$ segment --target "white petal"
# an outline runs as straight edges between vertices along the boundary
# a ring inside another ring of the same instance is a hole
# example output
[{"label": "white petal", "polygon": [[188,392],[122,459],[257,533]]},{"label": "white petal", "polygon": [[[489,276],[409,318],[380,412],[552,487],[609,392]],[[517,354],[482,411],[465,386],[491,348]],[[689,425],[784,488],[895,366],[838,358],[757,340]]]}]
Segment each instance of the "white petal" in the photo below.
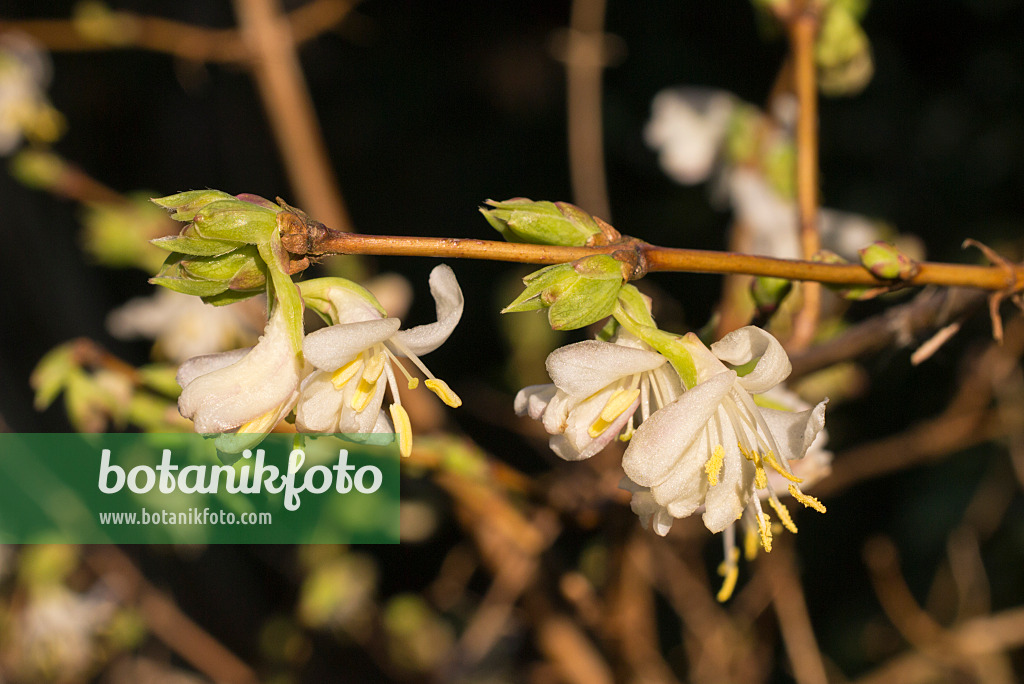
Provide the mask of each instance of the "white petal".
[{"label": "white petal", "polygon": [[517,416],[529,415],[531,419],[540,420],[548,404],[554,396],[557,390],[553,384],[531,385],[520,390],[515,397],[514,407]]},{"label": "white petal", "polygon": [[616,439],[630,418],[639,406],[639,398],[635,401],[602,432],[596,437],[590,437],[589,428],[597,418],[606,401],[611,396],[611,391],[600,394],[600,402],[594,402],[597,411],[591,410],[594,406],[588,405],[584,411],[582,406],[570,413],[567,428],[564,435],[556,435],[549,440],[550,447],[557,455],[566,460],[575,461],[588,459],[602,450],[610,443]]},{"label": "white petal", "polygon": [[702,519],[709,530],[716,533],[724,530],[741,516],[753,493],[753,482],[756,471],[754,465],[741,454],[738,447],[738,440],[728,419],[724,419],[724,411],[720,413],[722,430],[721,437],[725,451],[721,476],[717,485],[709,487],[705,498],[705,511]]},{"label": "white petal", "polygon": [[400,320],[387,318],[329,326],[316,331],[306,336],[302,346],[306,360],[321,370],[330,371],[336,370],[350,361],[360,352],[391,337],[400,328]]},{"label": "white petal", "polygon": [[358,412],[351,408],[351,397],[355,392],[356,382],[351,382],[352,388],[346,387],[345,402],[338,426],[338,432],[349,434],[373,432],[380,413],[386,386],[386,382],[378,382],[373,395],[363,410]]},{"label": "white petal", "polygon": [[233,364],[245,356],[253,348],[249,347],[225,352],[194,357],[187,360],[179,366],[176,376],[177,383],[183,388],[199,376],[207,374]]},{"label": "white petal", "polygon": [[824,427],[824,415],[827,399],[807,411],[795,412],[764,408],[759,409],[777,443],[784,462],[802,458]]},{"label": "white petal", "polygon": [[569,394],[579,397],[587,397],[625,376],[654,369],[666,363],[666,358],[655,352],[594,340],[590,340],[555,349],[547,358],[546,368],[555,385]]},{"label": "white petal", "polygon": [[296,429],[302,433],[320,433],[325,434],[337,432],[338,421],[345,397],[343,392],[337,391],[331,382],[330,373],[322,371],[316,371],[303,382],[296,410]]},{"label": "white petal", "polygon": [[265,333],[256,346],[238,361],[190,380],[177,401],[182,416],[194,420],[197,433],[217,433],[229,431],[251,420],[292,401],[299,386],[301,364],[291,344],[288,326],[283,313],[283,307],[279,307],[270,320]]},{"label": "white petal", "polygon": [[556,391],[555,395],[550,400],[541,417],[543,426],[548,433],[554,435],[563,433],[567,426],[568,416],[571,410],[575,409],[580,402],[580,400],[573,398],[561,391]]},{"label": "white petal", "polygon": [[730,333],[717,342],[711,345],[712,352],[720,359],[734,365],[742,365],[755,358],[760,357],[753,371],[739,379],[740,385],[749,392],[756,393],[765,391],[779,384],[790,374],[792,367],[788,356],[776,338],[762,329],[752,326],[746,326]]},{"label": "white petal", "polygon": [[693,442],[698,439],[705,425],[716,412],[722,400],[735,385],[736,375],[732,370],[717,375],[689,390],[673,403],[656,411],[635,432],[623,457],[623,468],[627,476],[635,482],[644,486],[652,486],[660,484],[668,478],[676,464]]},{"label": "white petal", "polygon": [[429,279],[431,293],[436,302],[437,322],[418,326],[397,333],[394,338],[406,349],[417,356],[426,354],[436,349],[451,335],[461,318],[464,306],[464,298],[452,269],[443,263],[432,270]]},{"label": "white petal", "polygon": [[714,444],[710,444],[706,431],[701,429],[701,434],[677,462],[665,481],[651,488],[652,494],[659,504],[667,506],[676,518],[686,517],[695,512],[703,503],[708,487],[708,481],[705,470],[705,465],[714,448],[717,444],[717,435]]}]

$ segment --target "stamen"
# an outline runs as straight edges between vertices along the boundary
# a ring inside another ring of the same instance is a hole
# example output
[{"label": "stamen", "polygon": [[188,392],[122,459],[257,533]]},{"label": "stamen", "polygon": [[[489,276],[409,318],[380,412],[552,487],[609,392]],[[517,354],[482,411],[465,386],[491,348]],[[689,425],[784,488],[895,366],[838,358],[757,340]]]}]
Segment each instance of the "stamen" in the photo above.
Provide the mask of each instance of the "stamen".
[{"label": "stamen", "polygon": [[780,464],[773,451],[768,451],[764,457],[764,461],[770,465],[773,469],[785,478],[795,483],[802,483],[803,479],[790,472]]},{"label": "stamen", "polygon": [[598,417],[589,428],[588,432],[591,437],[595,438],[605,431],[615,420],[635,402],[640,393],[640,389],[634,389],[630,391],[618,389],[610,397]]},{"label": "stamen", "polygon": [[723,584],[716,596],[716,600],[721,603],[729,600],[733,593],[738,579],[738,563],[740,552],[738,548],[733,547],[728,550],[727,556],[720,565],[717,570],[719,575],[723,577]]},{"label": "stamen", "polygon": [[641,388],[641,421],[646,421],[650,414],[650,385],[649,374],[642,374],[640,390]]},{"label": "stamen", "polygon": [[780,502],[774,494],[769,498],[769,502],[773,509],[777,512],[784,527],[795,535],[798,531],[786,506]]},{"label": "stamen", "polygon": [[802,492],[794,483],[788,486],[788,490],[795,499],[806,507],[812,508],[820,513],[826,513],[826,507],[816,498]]},{"label": "stamen", "polygon": [[411,455],[412,439],[412,430],[410,421],[407,411],[399,404],[395,403],[390,405],[389,409],[395,429],[399,437],[399,443],[400,453],[402,457],[408,457]]},{"label": "stamen", "polygon": [[425,375],[427,379],[434,379],[435,377],[429,370],[421,360],[406,347],[395,338],[391,338],[388,342],[394,345],[396,349],[406,356],[405,357],[412,361],[415,366]]},{"label": "stamen", "polygon": [[392,365],[397,366],[407,380],[407,385],[409,390],[413,390],[417,388],[419,383],[419,379],[412,376],[398,357],[386,347],[384,348],[392,362]]},{"label": "stamen", "polygon": [[760,464],[756,465],[754,485],[756,489],[764,489],[768,487],[767,475],[764,468]]},{"label": "stamen", "polygon": [[766,552],[770,552],[772,545],[772,533],[770,521],[770,517],[764,513],[759,499],[755,497],[751,500],[753,501],[761,544]]},{"label": "stamen", "polygon": [[366,367],[361,377],[371,384],[375,384],[383,371],[386,360],[386,355],[383,352],[372,355],[366,364]]},{"label": "stamen", "polygon": [[335,371],[331,376],[331,381],[335,389],[340,391],[360,370],[362,366],[362,356],[360,353],[351,361]]},{"label": "stamen", "polygon": [[723,445],[718,445],[714,447],[712,454],[707,461],[705,465],[705,471],[708,479],[709,485],[714,486],[718,484],[719,480],[719,474],[723,465],[725,453]]},{"label": "stamen", "polygon": [[462,405],[462,400],[444,381],[436,378],[426,379],[424,385],[437,395],[446,404],[450,407],[456,408]]},{"label": "stamen", "polygon": [[759,536],[755,528],[752,525],[747,527],[744,540],[744,556],[747,561],[752,561],[757,557],[759,549]]}]

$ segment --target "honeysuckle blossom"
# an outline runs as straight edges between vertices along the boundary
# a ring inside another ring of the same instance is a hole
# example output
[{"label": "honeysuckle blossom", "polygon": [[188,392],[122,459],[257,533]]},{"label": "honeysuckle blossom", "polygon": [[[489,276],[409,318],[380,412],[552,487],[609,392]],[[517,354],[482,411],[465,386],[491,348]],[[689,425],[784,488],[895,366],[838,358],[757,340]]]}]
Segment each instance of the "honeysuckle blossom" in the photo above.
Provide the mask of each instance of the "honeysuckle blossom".
[{"label": "honeysuckle blossom", "polygon": [[63,118],[49,103],[44,94],[51,77],[51,69],[48,57],[34,40],[23,34],[8,33],[0,36],[0,155],[7,155],[14,151],[24,137],[43,142],[52,142],[58,138],[63,128]]},{"label": "honeysuckle blossom", "polygon": [[[667,533],[672,519],[689,516],[703,507],[703,522],[713,532],[727,531],[746,512],[756,524],[761,545],[770,552],[772,539],[770,518],[761,505],[761,493],[787,529],[795,531],[791,516],[779,499],[780,484],[801,504],[824,512],[824,506],[799,488],[803,480],[789,463],[802,459],[823,428],[825,401],[808,410],[794,411],[758,406],[752,395],[770,390],[787,377],[792,367],[778,340],[763,330],[749,326],[728,334],[708,350],[692,333],[679,340],[693,357],[697,383],[671,404],[657,411],[637,429],[623,457],[623,469],[640,494],[645,487],[650,494],[638,497],[633,508],[660,533]],[[740,377],[732,368],[747,365],[757,359],[752,371]],[[728,563],[735,545],[729,542]],[[769,471],[778,477],[769,479]]]},{"label": "honeysuckle blossom", "polygon": [[252,321],[258,300],[254,299],[233,306],[219,307],[204,303],[200,298],[160,288],[151,296],[134,298],[110,313],[106,321],[108,330],[119,339],[149,338],[156,342],[155,352],[171,361],[179,363],[193,357],[219,352],[252,341],[258,331]]},{"label": "honeysuckle blossom", "polygon": [[[303,382],[296,410],[296,426],[299,431],[313,433],[363,433],[398,432],[401,454],[408,456],[411,449],[411,428],[408,415],[401,403],[395,369],[405,376],[410,390],[419,383],[399,360],[406,357],[426,376],[425,385],[451,407],[458,407],[462,402],[445,382],[435,377],[418,357],[439,347],[451,334],[461,318],[464,304],[463,295],[453,272],[447,265],[439,265],[430,273],[429,285],[436,304],[437,322],[402,330],[399,318],[389,318],[370,293],[341,279],[329,279],[334,285],[319,286],[316,298],[333,325],[306,335],[303,345],[304,359],[316,369]],[[389,408],[390,418],[381,410],[385,388],[389,388],[393,403]]]},{"label": "honeysuckle blossom", "polygon": [[183,389],[178,401],[179,413],[194,421],[196,431],[205,434],[221,434],[217,447],[228,453],[236,453],[257,443],[292,410],[299,395],[299,385],[304,373],[302,359],[293,341],[294,337],[285,307],[277,305],[269,320],[265,332],[254,347],[196,357],[187,361],[178,368],[177,381]]},{"label": "honeysuckle blossom", "polygon": [[635,415],[639,409],[641,421],[646,420],[654,411],[675,401],[683,391],[679,379],[666,358],[621,328],[612,342],[590,340],[558,348],[547,357],[546,368],[554,384],[528,386],[520,391],[515,400],[516,413],[540,420],[551,437],[549,443],[552,450],[564,460],[576,461],[591,457],[621,434],[627,440],[634,431]]},{"label": "honeysuckle blossom", "polygon": [[[727,600],[734,589],[738,573],[739,553],[736,542],[736,526],[742,526],[743,538],[743,555],[749,561],[756,557],[760,542],[760,533],[753,507],[748,505],[740,519],[723,532],[724,560],[719,570],[725,581],[718,595],[720,601]],[[627,478],[620,483],[620,487],[632,493],[631,508],[638,516],[643,527],[663,536],[669,532],[675,519],[666,506],[658,503],[648,487],[641,487]],[[825,448],[828,440],[827,430],[822,429],[810,444],[804,457],[789,463],[792,475],[800,479],[801,490],[812,486],[830,473],[833,454]],[[752,396],[758,407],[793,412],[805,411],[813,407],[781,384],[761,394]],[[769,487],[756,491],[762,502],[774,491],[782,502],[789,494],[790,474],[784,475],[772,467],[765,470]],[[795,532],[796,528],[790,519],[789,531]],[[701,512],[703,506],[693,512]]]},{"label": "honeysuckle blossom", "polygon": [[664,172],[679,183],[692,184],[703,181],[710,175],[728,129],[730,120],[738,99],[726,91],[697,88],[674,88],[661,91],[655,97],[652,104],[652,116],[644,131],[645,142],[660,152],[659,160]]}]

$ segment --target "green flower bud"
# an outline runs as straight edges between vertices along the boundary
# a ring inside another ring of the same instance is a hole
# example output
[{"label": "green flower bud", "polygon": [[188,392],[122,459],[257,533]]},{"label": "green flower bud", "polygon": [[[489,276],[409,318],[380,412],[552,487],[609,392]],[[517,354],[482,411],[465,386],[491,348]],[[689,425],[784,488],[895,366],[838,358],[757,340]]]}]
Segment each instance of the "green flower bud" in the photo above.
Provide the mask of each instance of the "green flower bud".
[{"label": "green flower bud", "polygon": [[870,44],[866,35],[852,12],[846,6],[836,3],[826,9],[815,48],[815,58],[818,69],[819,88],[826,95],[838,96],[858,94],[867,84],[873,75],[874,67]]},{"label": "green flower bud", "polygon": [[11,159],[10,168],[12,175],[20,182],[28,187],[35,189],[48,190],[56,187],[65,172],[66,164],[58,155],[34,149],[25,149],[20,151]]},{"label": "green flower bud", "polygon": [[549,266],[524,278],[526,288],[502,313],[522,312],[547,308],[550,326],[556,330],[569,330],[584,327],[612,314],[624,282],[623,263],[608,255],[596,255],[578,260],[572,263]]},{"label": "green flower bud", "polygon": [[[826,284],[827,287],[841,297],[845,299],[857,301],[872,299],[889,291],[889,287],[849,287],[837,285]],[[830,264],[850,264],[848,260],[835,253],[828,250],[821,250],[813,257],[812,261]]]},{"label": "green flower bud", "polygon": [[872,244],[859,250],[862,265],[878,278],[889,280],[907,280],[916,275],[919,270],[918,264],[894,245],[884,241],[877,241]]},{"label": "green flower bud", "polygon": [[763,276],[752,279],[750,290],[759,317],[767,318],[771,316],[792,289],[792,281],[784,279]]},{"label": "green flower bud", "polygon": [[193,218],[193,224],[197,233],[202,237],[223,240],[230,240],[252,244],[268,241],[277,230],[277,212],[250,202],[234,199],[214,201],[204,206]]},{"label": "green flower bud", "polygon": [[179,263],[182,274],[198,279],[227,282],[230,289],[241,290],[255,289],[266,284],[266,268],[255,247],[247,246],[220,256],[183,258]]},{"label": "green flower bud", "polygon": [[502,202],[486,200],[491,209],[479,209],[486,219],[507,241],[568,246],[585,246],[591,237],[601,233],[601,228],[594,217],[574,205],[563,202],[534,201],[524,198],[515,198]]},{"label": "green flower bud", "polygon": [[180,193],[160,198],[153,198],[151,201],[159,206],[174,212],[171,216],[174,220],[185,222],[192,221],[201,208],[215,201],[222,200],[231,200],[235,199],[232,195],[216,190],[195,190]]},{"label": "green flower bud", "polygon": [[178,235],[158,238],[151,241],[153,245],[165,250],[193,256],[219,256],[235,250],[244,243],[232,241],[210,239],[199,236],[194,227],[190,224]]}]

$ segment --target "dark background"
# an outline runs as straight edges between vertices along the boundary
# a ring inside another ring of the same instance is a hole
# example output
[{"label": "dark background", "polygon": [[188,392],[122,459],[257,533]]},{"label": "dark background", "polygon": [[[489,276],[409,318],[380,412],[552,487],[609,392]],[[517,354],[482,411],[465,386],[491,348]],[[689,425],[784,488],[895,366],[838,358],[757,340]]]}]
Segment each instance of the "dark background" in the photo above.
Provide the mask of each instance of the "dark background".
[{"label": "dark background", "polygon": [[[362,3],[344,26],[301,47],[302,60],[337,175],[356,228],[363,233],[494,237],[476,209],[487,198],[571,199],[566,159],[564,70],[547,48],[551,35],[568,22],[569,5],[555,2],[370,2]],[[1021,237],[1024,181],[1024,4],[1010,0],[875,2],[863,23],[874,48],[876,75],[862,95],[821,101],[821,163],[825,205],[874,216],[921,237],[934,260],[968,260],[958,247],[967,236],[1004,247]],[[201,187],[293,198],[251,77],[240,68],[184,65],[163,54],[117,51],[55,54],[51,99],[70,124],[56,151],[118,191],[150,190],[154,196]],[[682,188],[665,177],[641,137],[652,97],[663,87],[687,84],[726,89],[753,103],[764,102],[784,54],[784,42],[765,38],[747,1],[692,0],[685,2],[610,3],[605,29],[625,41],[626,59],[606,72],[604,107],[606,157],[613,222],[622,232],[672,247],[723,248],[728,215],[710,208],[705,187]],[[3,173],[0,177],[0,414],[11,431],[68,431],[61,403],[41,415],[32,409],[27,374],[45,351],[74,336],[89,336],[135,364],[147,360],[148,346],[111,339],[102,326],[106,312],[130,297],[151,292],[144,273],[97,268],[81,256],[75,205],[23,187]],[[976,481],[1002,450],[986,446],[940,464],[866,484],[831,502],[829,516],[802,524],[799,542],[811,612],[823,650],[850,675],[867,666],[857,635],[877,608],[861,568],[860,549],[868,535],[881,529],[898,539],[912,590],[922,592]],[[289,590],[272,569],[288,550],[210,548],[195,563],[141,556],[158,581],[172,585],[184,608],[248,660],[257,648],[246,622],[290,603]],[[886,391],[829,411],[834,450],[897,431],[941,408],[952,392],[960,355],[972,348],[968,338],[943,350],[929,363],[912,370],[903,351],[868,358],[865,366]],[[503,382],[504,345],[499,334],[495,282],[516,267],[486,262],[453,263],[466,295],[466,315],[450,342],[430,357],[431,368],[455,388],[481,383],[512,396]],[[993,590],[996,608],[1024,601],[1024,523],[999,532]],[[687,325],[703,326],[718,294],[716,276],[664,275],[653,279],[681,303]],[[228,2],[114,2],[114,7],[223,28],[234,22]],[[550,465],[540,454],[460,413],[460,427],[496,454],[537,473]],[[434,572],[444,533],[431,547],[404,549],[392,582],[409,589]],[[7,2],[0,10],[4,18],[68,17],[71,3]],[[419,288],[436,260],[380,258],[378,268],[403,272]],[[409,317],[413,323],[430,319],[433,305],[423,292]],[[850,317],[863,318],[885,305],[856,304]],[[311,673],[337,664],[320,652]],[[1020,496],[1007,519],[1024,520]],[[381,550],[381,559],[397,563],[398,551]],[[982,336],[987,321],[971,329]]]}]

